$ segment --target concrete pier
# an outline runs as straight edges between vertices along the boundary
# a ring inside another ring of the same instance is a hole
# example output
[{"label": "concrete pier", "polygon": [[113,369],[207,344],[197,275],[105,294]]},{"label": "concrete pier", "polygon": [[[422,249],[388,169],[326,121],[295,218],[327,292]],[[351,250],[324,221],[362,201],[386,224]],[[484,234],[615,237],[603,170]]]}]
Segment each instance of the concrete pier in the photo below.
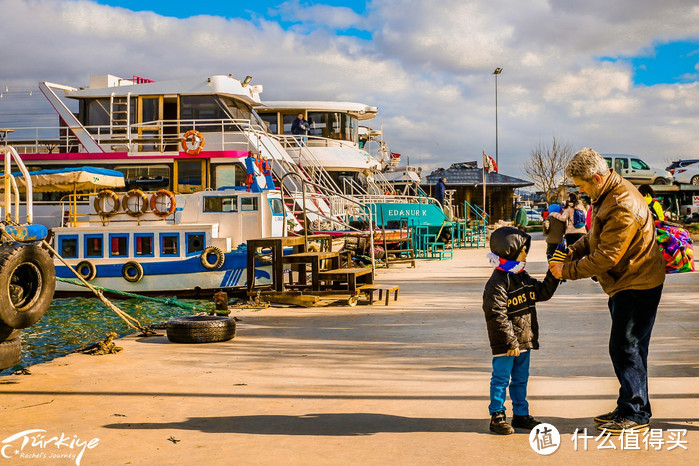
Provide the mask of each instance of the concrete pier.
[{"label": "concrete pier", "polygon": [[[233,311],[240,320],[237,337],[229,342],[197,345],[170,344],[165,337],[128,337],[120,340],[121,353],[104,356],[72,355],[32,367],[32,376],[0,376],[0,464],[76,464],[77,456],[84,448],[80,464],[334,465],[589,464],[699,464],[699,273],[668,275],[650,348],[650,390],[654,416],[651,427],[660,430],[664,441],[659,450],[645,446],[641,435],[637,445],[599,439],[591,417],[614,408],[618,386],[607,351],[610,322],[606,295],[590,280],[563,283],[551,301],[538,304],[541,350],[533,352],[528,397],[532,414],[560,431],[560,448],[548,457],[537,454],[530,445],[528,431],[504,437],[488,433],[488,400],[491,358],[481,305],[483,288],[491,270],[483,249],[457,250],[452,261],[419,261],[415,269],[401,267],[377,271],[377,282],[401,285],[398,302],[353,307],[291,308]],[[526,270],[541,279],[546,269],[544,241],[534,242]],[[577,452],[571,439],[576,430],[588,430],[587,450],[579,439]]]}]

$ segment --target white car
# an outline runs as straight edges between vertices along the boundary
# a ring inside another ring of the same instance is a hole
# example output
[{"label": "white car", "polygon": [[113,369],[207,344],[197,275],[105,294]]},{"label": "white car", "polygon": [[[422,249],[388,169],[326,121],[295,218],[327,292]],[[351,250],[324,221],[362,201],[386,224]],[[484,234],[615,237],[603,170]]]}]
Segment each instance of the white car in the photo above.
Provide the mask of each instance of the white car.
[{"label": "white car", "polygon": [[625,154],[601,154],[608,164],[609,168],[612,168],[623,177],[635,184],[644,184],[661,185],[672,184],[673,179],[673,175],[669,172],[665,170],[651,167],[638,157]]},{"label": "white car", "polygon": [[676,184],[688,184],[696,186],[699,185],[699,162],[694,164],[685,166],[685,167],[676,168],[674,171],[674,179]]},{"label": "white car", "polygon": [[536,222],[536,221],[540,222],[544,221],[540,213],[536,210],[530,209],[526,210],[528,221]]}]

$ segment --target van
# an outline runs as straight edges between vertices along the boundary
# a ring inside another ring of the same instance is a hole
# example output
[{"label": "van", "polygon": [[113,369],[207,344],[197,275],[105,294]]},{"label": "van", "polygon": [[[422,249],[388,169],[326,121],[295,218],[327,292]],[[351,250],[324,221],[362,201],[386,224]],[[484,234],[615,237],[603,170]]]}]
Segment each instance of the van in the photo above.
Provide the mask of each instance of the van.
[{"label": "van", "polygon": [[672,174],[665,170],[651,167],[638,157],[625,154],[600,154],[604,157],[610,169],[611,167],[624,178],[635,184],[640,184],[663,185],[672,184],[673,180]]}]

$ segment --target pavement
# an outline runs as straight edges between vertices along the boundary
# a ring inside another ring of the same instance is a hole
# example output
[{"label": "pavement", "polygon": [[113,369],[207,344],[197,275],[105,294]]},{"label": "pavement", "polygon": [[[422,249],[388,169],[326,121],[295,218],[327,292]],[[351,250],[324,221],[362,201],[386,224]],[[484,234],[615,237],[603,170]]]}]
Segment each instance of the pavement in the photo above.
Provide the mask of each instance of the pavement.
[{"label": "pavement", "polygon": [[[606,296],[591,279],[563,283],[552,300],[538,304],[541,349],[533,353],[528,395],[531,414],[559,431],[558,449],[545,446],[556,438],[534,433],[545,456],[534,451],[525,430],[506,437],[489,434],[488,400],[491,358],[482,310],[482,290],[491,271],[482,249],[456,250],[454,260],[418,262],[416,269],[403,266],[377,271],[377,282],[400,285],[399,301],[384,304],[233,311],[240,320],[236,338],[228,342],[192,345],[169,343],[165,337],[126,337],[117,343],[125,349],[116,355],[94,356],[75,354],[31,367],[32,375],[0,376],[0,464],[125,464],[360,465],[562,464],[699,464],[699,357],[699,273],[668,275],[650,347],[649,364],[653,436],[599,438],[591,417],[614,408],[618,386],[607,351],[610,322]],[[541,279],[546,270],[544,242],[536,235],[526,270]],[[579,432],[576,451],[573,433]]]}]

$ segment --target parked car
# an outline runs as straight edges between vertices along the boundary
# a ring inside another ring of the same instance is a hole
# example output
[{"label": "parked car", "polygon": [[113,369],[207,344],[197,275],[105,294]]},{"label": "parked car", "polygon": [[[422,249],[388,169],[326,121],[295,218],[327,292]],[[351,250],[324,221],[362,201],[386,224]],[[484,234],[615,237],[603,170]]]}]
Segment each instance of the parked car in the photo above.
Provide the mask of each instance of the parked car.
[{"label": "parked car", "polygon": [[528,221],[533,222],[542,222],[543,220],[541,213],[539,211],[532,209],[526,209],[526,210]]},{"label": "parked car", "polygon": [[699,160],[699,159],[683,159],[685,160],[680,160],[674,161],[667,167],[666,168],[667,171],[674,175],[676,173],[674,173],[676,169],[685,167],[691,165],[696,164]]},{"label": "parked car", "polygon": [[695,186],[699,186],[699,164],[691,164],[680,168],[675,168],[674,173],[674,179],[676,184],[690,184]]},{"label": "parked car", "polygon": [[602,154],[610,168],[614,168],[620,175],[635,184],[655,184],[660,185],[671,184],[673,180],[673,175],[666,170],[651,167],[639,158],[631,155],[623,154]]}]

